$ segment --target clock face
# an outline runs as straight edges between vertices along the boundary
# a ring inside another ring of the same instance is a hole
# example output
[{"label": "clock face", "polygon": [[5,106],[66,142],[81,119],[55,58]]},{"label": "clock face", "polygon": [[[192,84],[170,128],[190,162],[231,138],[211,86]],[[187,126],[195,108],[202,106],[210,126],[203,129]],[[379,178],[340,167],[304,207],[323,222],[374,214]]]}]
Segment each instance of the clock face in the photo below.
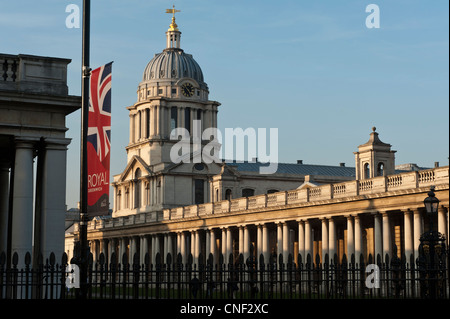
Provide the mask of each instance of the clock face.
[{"label": "clock face", "polygon": [[194,93],[194,88],[192,84],[190,83],[186,83],[181,86],[182,92],[183,95],[187,97],[191,97]]}]

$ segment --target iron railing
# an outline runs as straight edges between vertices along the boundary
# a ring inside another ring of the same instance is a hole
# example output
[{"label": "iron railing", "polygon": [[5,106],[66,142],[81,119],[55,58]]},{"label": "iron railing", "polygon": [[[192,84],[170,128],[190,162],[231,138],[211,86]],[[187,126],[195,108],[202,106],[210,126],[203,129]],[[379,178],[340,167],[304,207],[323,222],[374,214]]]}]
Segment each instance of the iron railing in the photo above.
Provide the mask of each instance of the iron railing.
[{"label": "iron railing", "polygon": [[[171,254],[167,255],[163,263],[161,254],[157,254],[154,264],[149,262],[149,254],[145,255],[144,262],[140,263],[139,255],[135,254],[130,262],[126,253],[119,263],[116,256],[113,252],[108,263],[102,253],[94,263],[90,254],[88,270],[88,299],[304,299],[425,298],[429,297],[427,287],[432,286],[437,288],[434,298],[449,298],[448,270],[445,266],[438,269],[432,269],[433,277],[430,277],[430,269],[424,269],[418,261],[402,259],[386,255],[383,263],[380,255],[374,261],[370,255],[366,263],[362,257],[357,263],[353,254],[348,261],[345,255],[340,261],[336,255],[331,260],[327,254],[321,263],[318,254],[314,262],[309,254],[305,261],[299,256],[295,263],[291,254],[285,262],[282,255],[271,256],[267,262],[262,255],[258,258],[249,256],[245,261],[242,254],[236,258],[232,255],[225,261],[223,254],[215,257],[210,254],[206,260],[200,255],[196,265],[191,254],[185,262],[179,253],[174,259]],[[23,266],[20,270],[17,255],[13,256],[10,267],[6,263],[5,254],[0,254],[0,299],[69,299],[77,297],[76,281],[74,267],[70,267],[65,253],[58,263],[53,253],[45,262],[41,257],[33,268],[29,253],[25,258]]]}]

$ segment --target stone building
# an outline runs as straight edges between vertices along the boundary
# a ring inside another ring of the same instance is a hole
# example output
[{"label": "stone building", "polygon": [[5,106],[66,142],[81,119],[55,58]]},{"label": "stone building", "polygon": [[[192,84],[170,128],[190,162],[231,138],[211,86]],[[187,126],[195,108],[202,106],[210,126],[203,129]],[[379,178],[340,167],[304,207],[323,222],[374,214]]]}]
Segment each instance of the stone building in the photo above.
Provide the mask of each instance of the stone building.
[{"label": "stone building", "polygon": [[[395,154],[390,145],[381,141],[374,127],[367,142],[360,145],[355,153],[355,167],[315,165],[296,163],[279,163],[275,174],[261,174],[259,169],[263,164],[257,161],[249,162],[174,163],[170,156],[171,148],[180,141],[169,138],[173,128],[181,127],[192,133],[195,119],[199,121],[201,129],[216,127],[219,102],[209,100],[209,90],[199,66],[195,60],[181,49],[180,33],[174,19],[167,33],[166,49],[151,60],[145,69],[142,82],[138,85],[138,101],[128,108],[130,116],[130,141],[127,147],[128,163],[122,174],[114,176],[114,205],[112,218],[96,218],[88,224],[88,239],[95,260],[101,252],[109,259],[113,252],[119,256],[139,254],[142,261],[147,252],[153,262],[156,254],[179,253],[185,258],[191,253],[195,262],[212,253],[218,261],[218,254],[249,257],[251,243],[255,248],[255,254],[268,257],[270,253],[298,256],[336,254],[340,257],[354,253],[367,259],[370,254],[391,254],[396,246],[398,255],[417,256],[419,237],[428,226],[423,210],[423,201],[432,185],[436,187],[436,195],[441,201],[436,225],[443,234],[448,235],[449,166],[421,169],[414,165],[405,165],[396,169]],[[76,226],[66,236],[66,251],[71,257],[78,230]],[[187,157],[194,158],[196,152],[191,152]],[[194,140],[186,142],[193,148]],[[206,146],[201,142],[200,150]]]},{"label": "stone building", "polygon": [[66,208],[66,153],[70,140],[65,135],[67,128],[65,124],[66,116],[81,107],[81,97],[68,95],[67,78],[67,66],[71,60],[67,59],[25,55],[0,54],[0,252],[6,252],[9,259],[16,252],[22,265],[27,252],[35,256],[41,252],[45,260],[52,251],[61,255],[64,250],[64,220]]}]

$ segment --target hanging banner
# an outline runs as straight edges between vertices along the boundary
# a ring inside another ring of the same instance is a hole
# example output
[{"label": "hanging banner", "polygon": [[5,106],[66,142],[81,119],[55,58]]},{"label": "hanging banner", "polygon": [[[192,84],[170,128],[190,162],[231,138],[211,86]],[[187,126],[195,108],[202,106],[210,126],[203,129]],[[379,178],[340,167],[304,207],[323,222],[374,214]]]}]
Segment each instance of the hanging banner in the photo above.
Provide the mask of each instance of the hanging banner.
[{"label": "hanging banner", "polygon": [[109,214],[109,194],[110,158],[111,124],[111,84],[112,62],[92,71],[90,79],[90,98],[87,140],[87,155],[88,161],[87,165],[88,173],[88,213],[89,217],[104,215]]}]

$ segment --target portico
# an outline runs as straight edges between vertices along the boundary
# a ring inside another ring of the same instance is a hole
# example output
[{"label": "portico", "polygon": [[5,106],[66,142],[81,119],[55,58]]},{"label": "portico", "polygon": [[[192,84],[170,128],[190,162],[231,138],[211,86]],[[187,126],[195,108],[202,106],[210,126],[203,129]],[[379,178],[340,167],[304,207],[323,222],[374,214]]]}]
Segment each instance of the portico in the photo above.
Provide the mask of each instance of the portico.
[{"label": "portico", "polygon": [[64,250],[64,229],[66,185],[66,154],[70,139],[66,138],[65,116],[80,108],[80,97],[68,95],[67,80],[67,66],[71,60],[27,55],[12,55],[0,54],[0,63],[3,67],[2,82],[0,82],[0,236],[0,252],[6,252],[8,260],[17,252],[19,265],[23,265],[27,252],[34,261],[40,253],[45,260],[52,252],[60,255]]},{"label": "portico", "polygon": [[[336,198],[332,193],[322,198],[297,201],[293,198],[307,198],[299,195],[294,197],[291,192],[283,192],[286,199],[277,205],[266,202],[265,207],[253,207],[247,204],[247,209],[232,211],[230,202],[229,211],[211,211],[200,209],[202,205],[184,207],[183,211],[189,211],[189,218],[177,209],[168,209],[160,213],[147,213],[130,216],[90,222],[89,239],[108,242],[126,229],[129,237],[140,238],[138,249],[129,244],[129,252],[140,252],[141,261],[146,252],[154,262],[156,253],[160,253],[163,258],[169,253],[174,254],[180,253],[185,262],[191,253],[195,265],[201,257],[205,263],[209,255],[213,253],[215,263],[219,262],[219,255],[223,254],[225,263],[228,263],[230,254],[236,259],[241,253],[245,260],[249,257],[251,244],[256,257],[263,255],[267,263],[271,254],[282,255],[284,261],[291,254],[296,263],[299,255],[305,263],[309,254],[315,263],[317,255],[322,263],[326,254],[333,260],[335,253],[340,261],[345,254],[349,260],[353,253],[358,263],[361,255],[367,263],[371,254],[373,259],[379,255],[383,261],[386,255],[392,256],[394,244],[397,249],[397,256],[405,256],[407,261],[418,258],[418,247],[420,235],[428,228],[428,221],[423,215],[423,201],[432,183],[436,185],[436,195],[440,200],[441,205],[434,224],[443,234],[448,235],[448,166],[429,170],[434,172],[434,180],[425,182],[421,177],[430,171],[398,174],[405,180],[407,176],[412,175],[418,178],[411,183],[411,189],[405,185],[371,192],[347,193],[346,197]],[[116,252],[122,254],[125,248]],[[306,190],[294,190],[298,193]],[[386,181],[393,176],[386,176]],[[194,206],[197,212],[193,215]],[[277,198],[283,197],[279,193]],[[230,200],[239,201],[243,199]]]}]

